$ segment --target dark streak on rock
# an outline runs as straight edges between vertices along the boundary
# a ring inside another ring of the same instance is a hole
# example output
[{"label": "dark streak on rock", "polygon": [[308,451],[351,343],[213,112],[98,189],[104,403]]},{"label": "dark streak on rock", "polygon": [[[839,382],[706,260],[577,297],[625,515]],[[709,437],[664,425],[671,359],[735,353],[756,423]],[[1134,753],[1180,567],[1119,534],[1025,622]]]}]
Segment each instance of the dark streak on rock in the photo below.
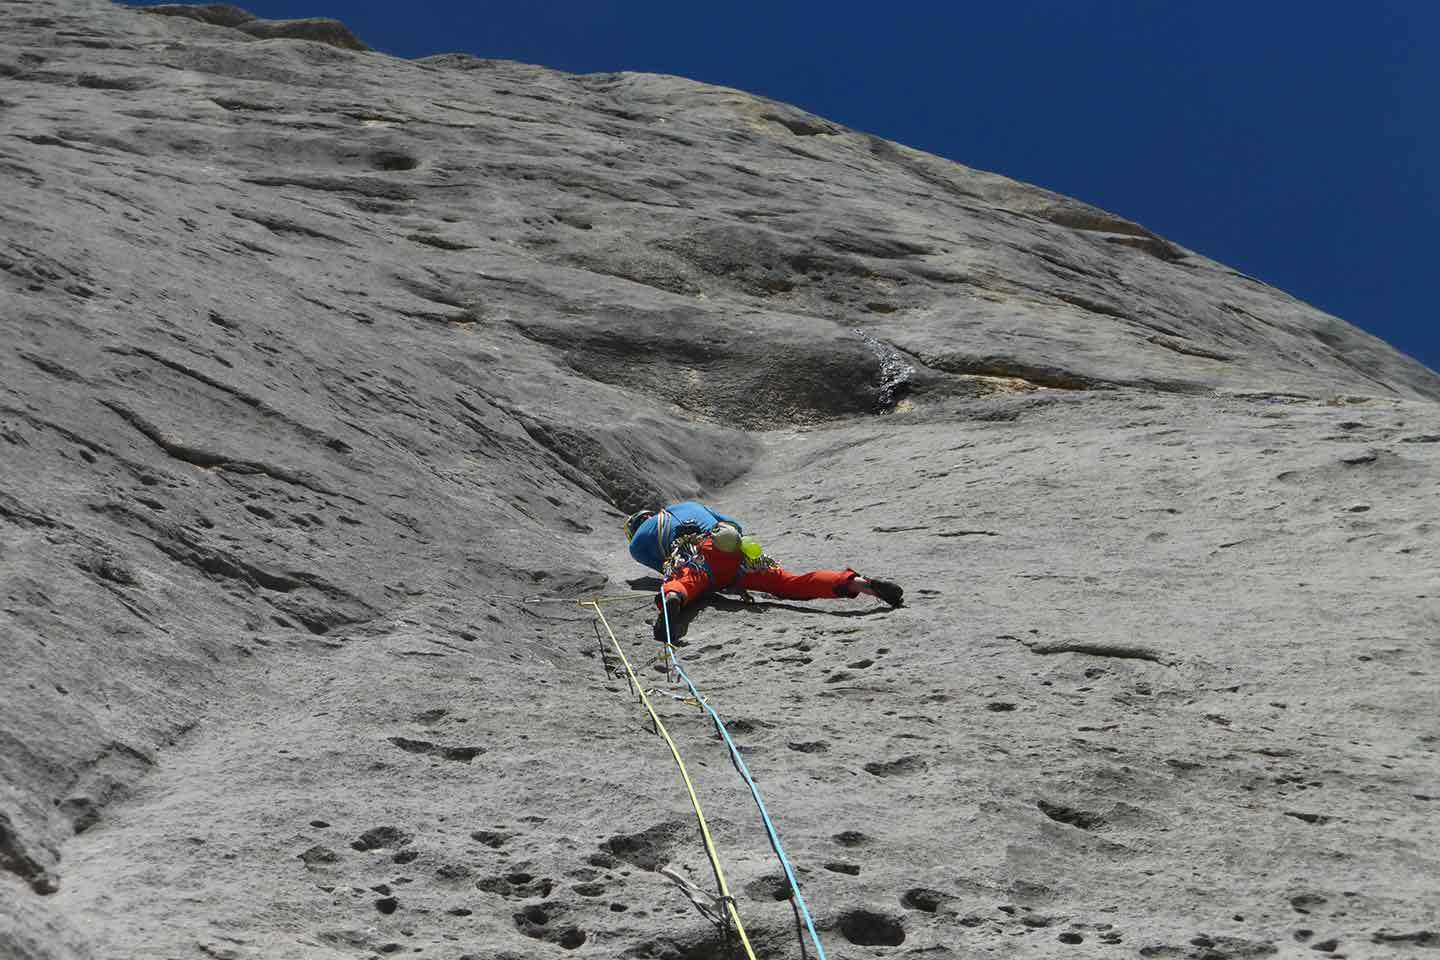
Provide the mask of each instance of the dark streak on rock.
[{"label": "dark streak on rock", "polygon": [[58,881],[52,873],[27,850],[7,813],[0,812],[0,869],[14,874],[26,882],[36,894],[48,895],[58,891]]},{"label": "dark streak on rock", "polygon": [[1048,818],[1057,822],[1077,827],[1084,830],[1092,830],[1104,824],[1104,818],[1100,814],[1071,807],[1066,805],[1054,803],[1044,800],[1039,800],[1036,804],[1037,808]]},{"label": "dark streak on rock", "polygon": [[427,741],[397,736],[387,738],[389,742],[407,752],[438,757],[448,760],[469,763],[478,756],[486,752],[484,748],[475,746],[461,747],[446,747]]},{"label": "dark streak on rock", "polygon": [[230,210],[231,215],[239,219],[255,223],[278,235],[292,235],[323,240],[344,246],[353,246],[349,242],[324,232],[275,215],[253,212]]},{"label": "dark streak on rock", "polygon": [[222,392],[263,414],[281,421],[293,428],[303,436],[337,452],[348,453],[351,448],[345,442],[295,420],[259,398],[185,363],[143,347],[112,348],[110,352],[122,355],[142,356],[185,376]]},{"label": "dark streak on rock", "polygon": [[1072,653],[1126,659],[1138,659],[1157,663],[1168,666],[1173,664],[1173,660],[1147,646],[1066,640],[1056,641],[1032,641],[1020,640],[1033,653],[1041,655]]},{"label": "dark streak on rock", "polygon": [[1180,354],[1224,362],[1230,362],[1234,360],[1234,356],[1199,346],[1192,343],[1185,339],[1174,336],[1156,335],[1148,338],[1148,342]]}]

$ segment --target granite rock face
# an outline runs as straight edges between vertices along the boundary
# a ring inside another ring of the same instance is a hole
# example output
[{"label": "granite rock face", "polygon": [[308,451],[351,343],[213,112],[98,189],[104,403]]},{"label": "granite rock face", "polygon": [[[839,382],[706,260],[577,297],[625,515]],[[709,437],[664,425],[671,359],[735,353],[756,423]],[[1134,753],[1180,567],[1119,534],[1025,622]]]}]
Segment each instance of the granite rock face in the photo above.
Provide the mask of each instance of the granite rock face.
[{"label": "granite rock face", "polygon": [[243,8],[224,4],[156,4],[137,8],[145,12],[160,15],[181,17],[216,26],[236,29],[252,37],[263,39],[288,38],[314,41],[349,50],[364,51],[370,49],[341,22],[325,18],[311,18],[277,21],[256,18]]},{"label": "granite rock face", "polygon": [[[780,103],[668,76],[567,74],[453,54],[408,62],[373,53],[333,21],[260,21],[234,6],[132,10],[93,0],[0,3],[0,650],[0,956],[24,958],[461,956],[721,957],[725,946],[661,868],[708,887],[708,865],[668,754],[598,648],[593,618],[573,604],[524,602],[649,588],[618,537],[625,512],[694,495],[740,517],[789,568],[852,566],[905,583],[911,602],[893,613],[866,601],[710,605],[691,621],[680,657],[733,729],[764,790],[830,955],[1398,956],[1440,942],[1435,586],[1440,377],[1352,326],[1099,209],[844,128]],[[800,956],[785,885],[744,789],[699,714],[658,697],[689,762],[759,955]],[[652,684],[647,597],[606,608],[618,634]]]}]

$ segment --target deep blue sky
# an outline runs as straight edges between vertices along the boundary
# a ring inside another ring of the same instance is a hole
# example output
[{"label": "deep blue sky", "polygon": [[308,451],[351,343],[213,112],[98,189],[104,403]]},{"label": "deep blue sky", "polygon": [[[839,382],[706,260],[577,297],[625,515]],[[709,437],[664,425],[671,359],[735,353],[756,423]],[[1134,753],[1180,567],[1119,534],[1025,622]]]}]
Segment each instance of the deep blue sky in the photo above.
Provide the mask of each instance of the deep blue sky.
[{"label": "deep blue sky", "polygon": [[1344,4],[1328,0],[1154,0],[1005,0],[987,3],[867,3],[734,0],[723,4],[601,0],[409,0],[250,0],[242,6],[263,17],[334,16],[378,50],[409,57],[452,51],[531,62],[576,72],[631,70],[677,74],[781,99],[861,130],[1049,188],[1120,213],[1189,248],[1249,273],[1380,336],[1440,370],[1440,328],[1434,305],[1440,276],[1440,5],[1429,0],[1381,0]]}]

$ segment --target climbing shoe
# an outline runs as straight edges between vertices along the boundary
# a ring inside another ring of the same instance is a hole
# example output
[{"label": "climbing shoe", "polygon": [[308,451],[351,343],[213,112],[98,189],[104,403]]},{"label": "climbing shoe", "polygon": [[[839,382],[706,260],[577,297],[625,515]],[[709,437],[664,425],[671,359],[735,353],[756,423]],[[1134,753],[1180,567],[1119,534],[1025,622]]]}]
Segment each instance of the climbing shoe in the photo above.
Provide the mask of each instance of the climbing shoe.
[{"label": "climbing shoe", "polygon": [[894,582],[881,579],[867,578],[867,582],[877,597],[887,603],[890,607],[895,608],[903,605],[904,589]]}]

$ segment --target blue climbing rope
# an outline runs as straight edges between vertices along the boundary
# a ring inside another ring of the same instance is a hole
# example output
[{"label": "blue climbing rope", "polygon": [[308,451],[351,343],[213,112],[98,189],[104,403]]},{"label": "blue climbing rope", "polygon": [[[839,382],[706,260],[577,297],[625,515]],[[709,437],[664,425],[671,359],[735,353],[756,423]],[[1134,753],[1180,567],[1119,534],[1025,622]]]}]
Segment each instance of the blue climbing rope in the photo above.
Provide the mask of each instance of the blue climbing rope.
[{"label": "blue climbing rope", "polygon": [[660,605],[664,619],[668,659],[676,674],[685,684],[694,699],[709,715],[716,730],[727,746],[734,766],[746,783],[757,806],[771,845],[781,864],[819,960],[826,960],[826,955],[815,928],[811,914],[801,893],[797,879],[753,777],[719,715],[701,694],[693,681],[680,663],[671,643],[671,628],[662,588]]}]

